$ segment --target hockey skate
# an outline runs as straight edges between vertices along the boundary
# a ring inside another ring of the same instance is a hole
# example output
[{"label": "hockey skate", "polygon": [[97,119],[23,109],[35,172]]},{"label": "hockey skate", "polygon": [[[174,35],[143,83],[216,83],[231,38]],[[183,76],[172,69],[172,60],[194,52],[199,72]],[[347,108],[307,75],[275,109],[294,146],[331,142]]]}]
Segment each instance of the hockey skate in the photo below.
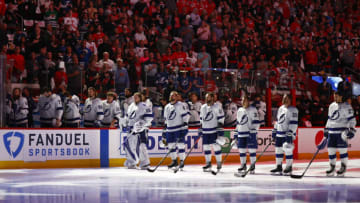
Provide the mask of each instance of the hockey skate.
[{"label": "hockey skate", "polygon": [[181,160],[180,162],[179,169],[182,171],[184,167],[184,161]]},{"label": "hockey skate", "polygon": [[249,169],[249,173],[251,174],[255,174],[255,166],[256,165],[252,164]]},{"label": "hockey skate", "polygon": [[242,168],[238,168],[238,173],[243,173],[247,170],[247,166],[248,165],[244,164],[240,167]]},{"label": "hockey skate", "polygon": [[177,159],[171,161],[173,162],[169,165],[168,166],[169,169],[173,168],[178,166],[178,162]]},{"label": "hockey skate", "polygon": [[272,174],[273,175],[282,175],[282,165],[277,165],[275,169],[273,169],[270,171]]},{"label": "hockey skate", "polygon": [[340,170],[337,171],[337,176],[342,177],[344,177],[346,170],[346,165],[342,163],[341,162],[341,166]]},{"label": "hockey skate", "polygon": [[221,162],[217,162],[217,169],[218,171],[221,170],[222,166],[222,163]]},{"label": "hockey skate", "polygon": [[203,167],[203,171],[206,172],[211,172],[211,162],[209,162]]},{"label": "hockey skate", "polygon": [[146,164],[148,165],[140,166],[141,171],[142,170],[147,170],[149,168],[150,164]]},{"label": "hockey skate", "polygon": [[334,176],[335,170],[335,166],[336,165],[330,164],[330,169],[326,171],[326,175],[329,177]]},{"label": "hockey skate", "polygon": [[283,173],[286,177],[287,176],[291,175],[292,171],[292,166],[288,166],[284,169]]}]

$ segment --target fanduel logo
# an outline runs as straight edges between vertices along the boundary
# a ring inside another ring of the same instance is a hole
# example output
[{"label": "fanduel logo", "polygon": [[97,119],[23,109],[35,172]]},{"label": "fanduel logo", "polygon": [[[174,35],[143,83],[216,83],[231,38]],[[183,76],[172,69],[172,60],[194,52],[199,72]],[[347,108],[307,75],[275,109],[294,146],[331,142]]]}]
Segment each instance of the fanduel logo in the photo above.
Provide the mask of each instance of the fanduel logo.
[{"label": "fanduel logo", "polygon": [[22,149],[24,144],[24,134],[17,132],[11,131],[13,132],[9,132],[3,135],[3,141],[6,149],[9,154],[12,158],[16,158],[18,156]]}]

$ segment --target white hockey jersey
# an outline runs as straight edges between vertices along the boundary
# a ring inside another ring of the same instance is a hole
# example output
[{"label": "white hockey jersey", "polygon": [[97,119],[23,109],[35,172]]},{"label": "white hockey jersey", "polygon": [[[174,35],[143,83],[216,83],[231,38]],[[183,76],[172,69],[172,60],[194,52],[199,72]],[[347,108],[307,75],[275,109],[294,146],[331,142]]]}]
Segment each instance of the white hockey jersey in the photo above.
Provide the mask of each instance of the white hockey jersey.
[{"label": "white hockey jersey", "polygon": [[247,108],[240,107],[237,112],[237,124],[236,128],[238,135],[238,137],[246,137],[250,135],[250,133],[255,133],[259,130],[260,126],[259,116],[258,112],[256,108],[252,106],[250,106]]},{"label": "white hockey jersey", "polygon": [[188,125],[190,118],[190,113],[188,104],[185,102],[177,101],[182,104],[184,109],[185,109],[186,113],[186,115],[184,117],[184,124],[182,128],[183,130],[187,130],[188,129]]},{"label": "white hockey jersey", "polygon": [[57,119],[61,120],[63,113],[63,108],[62,104],[61,99],[58,95],[54,94],[50,95],[52,96],[47,97],[42,95],[40,96],[38,104],[40,116],[40,121],[43,123],[51,124],[53,123],[53,119]]},{"label": "white hockey jersey", "polygon": [[118,126],[121,121],[122,118],[121,117],[122,113],[118,101],[114,100],[112,103],[108,103],[107,100],[101,102],[103,103],[104,117],[102,121],[101,120],[101,125],[105,127],[106,127],[110,126],[112,121],[115,119],[117,120],[117,121],[114,126]]},{"label": "white hockey jersey", "polygon": [[188,103],[190,116],[189,121],[189,126],[194,126],[192,127],[200,126],[200,110],[202,105],[198,100],[196,103],[192,103],[190,100]]},{"label": "white hockey jersey", "polygon": [[278,109],[277,116],[277,121],[274,127],[276,129],[277,135],[275,136],[281,137],[285,137],[287,132],[290,132],[296,135],[296,133],[298,126],[298,111],[296,107],[291,106],[285,107],[287,106],[283,105]]},{"label": "white hockey jersey", "polygon": [[83,113],[84,119],[84,125],[88,125],[89,126],[94,125],[94,122],[97,121],[101,121],[104,117],[103,105],[102,101],[98,98],[90,99],[92,98],[87,98],[85,102]]},{"label": "white hockey jersey", "polygon": [[233,102],[229,102],[231,103],[226,104],[224,109],[225,111],[225,117],[224,126],[227,127],[232,127],[236,125],[237,117],[237,113],[238,109],[237,105]]},{"label": "white hockey jersey", "polygon": [[28,122],[28,115],[29,111],[28,110],[28,106],[27,99],[23,97],[18,97],[20,98],[16,100],[11,102],[10,101],[11,107],[10,109],[9,107],[10,113],[9,112],[11,123],[16,124],[23,124]]},{"label": "white hockey jersey", "polygon": [[202,133],[205,134],[210,134],[215,133],[217,132],[218,124],[219,123],[224,124],[224,113],[222,107],[219,105],[215,104],[211,106],[207,105],[209,104],[204,104],[201,106],[200,115],[200,120],[202,127]]},{"label": "white hockey jersey", "polygon": [[139,122],[143,122],[144,123],[144,127],[147,128],[151,126],[151,123],[153,119],[153,115],[152,110],[143,102],[139,102],[137,105],[134,101],[128,108],[128,110],[126,114],[126,119],[127,123],[131,130],[134,127],[135,123]]},{"label": "white hockey jersey", "polygon": [[190,117],[189,113],[187,109],[183,103],[178,101],[174,104],[168,103],[165,107],[164,113],[165,123],[167,127],[167,132],[174,132],[179,131],[184,129],[184,124],[187,123],[188,123]]},{"label": "white hockey jersey", "polygon": [[79,123],[81,118],[80,119],[80,115],[79,108],[80,102],[79,98],[75,95],[73,95],[71,99],[65,97],[64,104],[63,123]]},{"label": "white hockey jersey", "polygon": [[326,128],[328,129],[330,134],[342,133],[345,129],[351,128],[355,128],[356,124],[356,120],[355,118],[354,111],[351,105],[346,102],[338,104],[339,103],[333,102],[329,107],[328,115],[328,119],[326,124]]}]

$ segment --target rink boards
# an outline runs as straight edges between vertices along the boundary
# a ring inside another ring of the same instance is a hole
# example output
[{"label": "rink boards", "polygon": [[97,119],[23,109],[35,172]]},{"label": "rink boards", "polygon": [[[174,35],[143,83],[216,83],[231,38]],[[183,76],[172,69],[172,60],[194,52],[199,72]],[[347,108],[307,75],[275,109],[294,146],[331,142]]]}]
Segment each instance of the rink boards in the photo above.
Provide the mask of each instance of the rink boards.
[{"label": "rink boards", "polygon": [[[126,156],[123,145],[128,134],[120,131],[119,129],[78,129],[0,129],[0,168],[56,168],[79,167],[104,167],[123,166]],[[302,159],[310,159],[316,150],[316,144],[322,139],[323,133],[323,128],[300,128],[298,131],[298,137],[295,143],[294,157]],[[162,129],[150,129],[149,134],[148,148],[152,166],[156,165],[169,149],[161,148],[158,143],[162,139]],[[266,145],[271,144],[261,160],[274,160],[274,144],[271,138],[271,129],[264,128],[259,131],[258,136],[258,153],[262,152]],[[195,146],[185,164],[199,164],[204,162],[201,137],[199,141]],[[349,157],[360,157],[360,129],[357,129],[357,135],[349,143]],[[193,146],[198,138],[198,133],[197,129],[190,129],[188,134],[185,140],[187,151]],[[229,157],[226,162],[239,162],[238,149],[231,149]],[[234,132],[232,129],[226,129],[225,133],[229,144]],[[326,149],[319,154],[318,158],[327,158]],[[222,150],[225,155],[230,149],[228,143]],[[170,160],[166,160],[164,164],[170,163]]]}]

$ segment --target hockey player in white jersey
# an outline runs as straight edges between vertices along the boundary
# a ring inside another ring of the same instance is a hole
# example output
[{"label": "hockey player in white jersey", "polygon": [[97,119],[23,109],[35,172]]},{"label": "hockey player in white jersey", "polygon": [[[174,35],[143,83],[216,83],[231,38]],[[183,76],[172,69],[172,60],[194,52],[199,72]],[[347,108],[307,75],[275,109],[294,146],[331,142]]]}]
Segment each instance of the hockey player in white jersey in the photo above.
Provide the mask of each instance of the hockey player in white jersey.
[{"label": "hockey player in white jersey", "polygon": [[222,157],[221,152],[221,146],[223,143],[220,144],[222,138],[218,134],[218,127],[222,128],[224,124],[224,113],[222,108],[220,105],[214,104],[214,93],[206,93],[206,104],[203,104],[201,108],[200,113],[201,131],[203,135],[203,148],[205,155],[206,164],[203,168],[204,172],[211,172],[211,145],[214,151],[217,163],[217,169],[220,170],[221,168],[221,161]]},{"label": "hockey player in white jersey", "polygon": [[[272,134],[272,138],[275,139],[276,166],[277,167],[270,172],[276,174],[283,175],[281,174],[287,175],[291,174],[292,170],[293,156],[293,151],[294,147],[293,142],[296,137],[296,133],[298,126],[298,112],[297,108],[290,105],[292,99],[291,95],[286,95],[286,93],[283,97],[282,103],[283,105],[278,109],[277,114],[277,121],[274,127]],[[284,152],[286,156],[286,168],[282,172],[282,164]]]},{"label": "hockey player in white jersey", "polygon": [[[188,125],[189,118],[190,116],[187,109],[183,103],[177,100],[179,99],[178,92],[174,91],[170,93],[170,103],[166,105],[164,111],[165,125],[165,129],[166,133],[165,133],[167,145],[170,150],[171,148],[170,156],[173,162],[167,167],[172,168],[179,166],[180,170],[184,167],[185,151],[185,138]],[[178,163],[176,152],[176,148],[178,149],[178,153],[180,160],[180,166]]]},{"label": "hockey player in white jersey", "polygon": [[40,117],[40,124],[42,128],[56,127],[60,127],[62,125],[61,121],[63,113],[63,108],[62,104],[61,99],[58,95],[52,93],[52,91],[46,88],[45,88],[42,95],[40,95],[39,102],[38,102]]},{"label": "hockey player in white jersey", "polygon": [[130,168],[135,168],[138,163],[141,169],[146,169],[150,164],[149,156],[147,151],[148,137],[148,129],[150,128],[153,117],[152,111],[145,103],[141,101],[141,93],[134,93],[134,102],[128,107],[128,111],[126,114],[126,123],[130,130],[130,132],[124,145],[125,149],[127,153],[127,160],[124,165]]},{"label": "hockey player in white jersey", "polygon": [[249,99],[246,93],[242,98],[242,107],[239,108],[237,112],[237,121],[236,132],[234,137],[238,147],[240,155],[240,160],[241,166],[238,170],[239,173],[243,173],[247,170],[246,161],[246,148],[248,149],[250,157],[251,167],[249,170],[251,174],[255,174],[255,166],[254,164],[256,160],[256,151],[258,146],[257,141],[257,133],[260,127],[259,115],[257,109],[254,107],[249,105]]},{"label": "hockey player in white jersey", "polygon": [[95,127],[99,127],[101,126],[101,122],[104,117],[103,104],[101,100],[102,99],[97,98],[96,92],[95,88],[91,87],[89,88],[88,89],[88,98],[86,99],[83,111],[84,123],[84,127],[91,128]]},{"label": "hockey player in white jersey", "polygon": [[103,103],[104,117],[101,121],[101,126],[103,127],[112,128],[118,128],[121,121],[122,118],[121,117],[122,114],[119,103],[118,102],[116,99],[116,93],[112,92],[108,92],[107,94],[107,98],[106,100],[101,103]]},{"label": "hockey player in white jersey", "polygon": [[79,128],[80,126],[80,119],[81,121],[79,109],[80,103],[79,97],[75,95],[71,95],[69,92],[65,92],[64,106],[63,121],[63,127],[74,128]]},{"label": "hockey player in white jersey", "polygon": [[328,116],[328,120],[325,127],[324,132],[324,138],[318,146],[320,150],[324,148],[327,144],[328,149],[328,153],[330,165],[330,169],[326,173],[327,176],[334,176],[335,171],[336,159],[336,150],[338,150],[340,154],[341,164],[341,168],[337,172],[337,176],[344,176],[347,167],[348,157],[347,149],[348,145],[348,140],[353,138],[355,136],[356,132],[355,128],[356,124],[356,120],[354,115],[354,111],[351,105],[345,101],[341,93],[337,92],[334,95],[334,101],[329,107]]},{"label": "hockey player in white jersey", "polygon": [[200,125],[200,110],[202,105],[200,101],[198,101],[198,96],[195,94],[197,93],[191,93],[190,96],[190,101],[188,102],[187,103],[189,107],[189,111],[190,115],[189,124],[190,127],[199,127]]},{"label": "hockey player in white jersey", "polygon": [[9,103],[9,107],[10,127],[19,127],[26,128],[28,125],[28,112],[29,114],[28,107],[28,103],[26,98],[21,96],[21,92],[19,88],[14,88],[11,100]]}]

